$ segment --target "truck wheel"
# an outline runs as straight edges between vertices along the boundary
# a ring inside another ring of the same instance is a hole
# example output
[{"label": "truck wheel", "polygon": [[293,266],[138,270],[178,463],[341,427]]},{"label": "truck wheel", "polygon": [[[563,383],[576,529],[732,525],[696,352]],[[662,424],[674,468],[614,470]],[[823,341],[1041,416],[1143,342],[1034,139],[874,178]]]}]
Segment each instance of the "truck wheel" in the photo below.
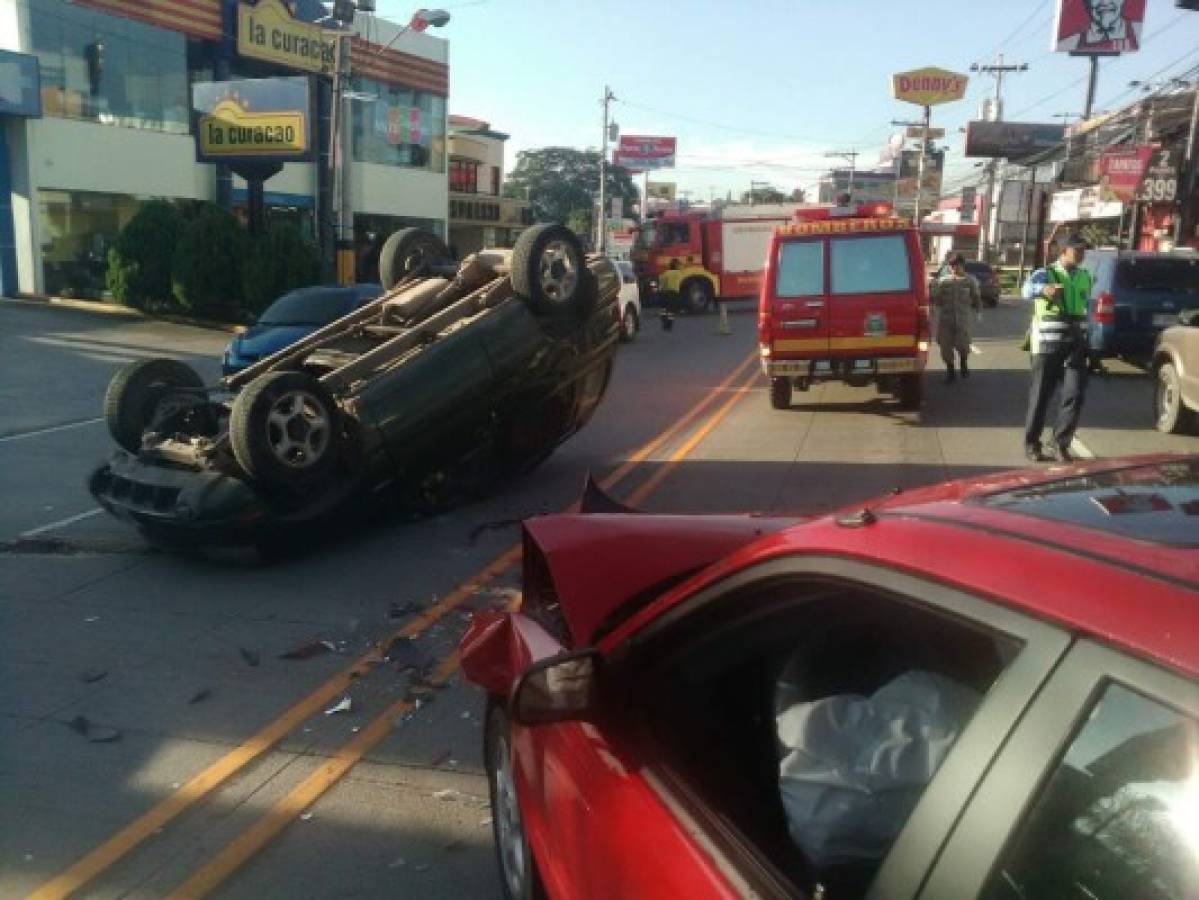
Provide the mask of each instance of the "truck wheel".
[{"label": "truck wheel", "polygon": [[199,375],[189,366],[174,359],[158,358],[129,364],[118,371],[109,383],[104,400],[104,415],[109,431],[119,446],[132,453],[140,451],[143,432],[158,415],[172,411],[164,408],[173,404],[183,405],[189,401],[188,392],[204,388]]},{"label": "truck wheel", "polygon": [[792,383],[790,379],[785,377],[772,377],[770,385],[770,399],[772,408],[777,409],[790,409],[792,398]]},{"label": "truck wheel", "polygon": [[266,373],[246,386],[233,402],[229,423],[230,440],[236,461],[251,478],[268,488],[286,488],[313,484],[326,475],[335,463],[339,452],[340,414],[332,394],[322,382],[307,373],[294,371]]},{"label": "truck wheel", "polygon": [[639,330],[639,319],[635,310],[631,304],[626,307],[622,316],[620,334],[619,338],[621,342],[632,342]]},{"label": "truck wheel", "polygon": [[380,281],[384,289],[389,291],[406,276],[417,271],[426,264],[449,259],[450,255],[447,246],[434,234],[424,229],[412,227],[402,229],[389,236],[380,251],[379,264]]},{"label": "truck wheel", "polygon": [[923,386],[922,375],[904,375],[898,377],[898,397],[901,409],[908,410],[918,410],[922,404]]},{"label": "truck wheel", "polygon": [[587,266],[584,252],[577,236],[565,226],[547,223],[531,227],[522,232],[513,249],[511,265],[511,281],[516,293],[523,297],[535,313],[550,314],[582,305],[595,281]]},{"label": "truck wheel", "polygon": [[710,282],[702,278],[694,277],[684,282],[680,288],[680,298],[684,307],[692,314],[701,314],[707,312],[712,306],[714,299],[714,294]]},{"label": "truck wheel", "polygon": [[1173,363],[1165,362],[1157,370],[1155,382],[1155,424],[1158,431],[1173,434],[1188,433],[1193,430],[1195,417],[1192,411],[1186,407],[1182,399],[1180,379]]}]

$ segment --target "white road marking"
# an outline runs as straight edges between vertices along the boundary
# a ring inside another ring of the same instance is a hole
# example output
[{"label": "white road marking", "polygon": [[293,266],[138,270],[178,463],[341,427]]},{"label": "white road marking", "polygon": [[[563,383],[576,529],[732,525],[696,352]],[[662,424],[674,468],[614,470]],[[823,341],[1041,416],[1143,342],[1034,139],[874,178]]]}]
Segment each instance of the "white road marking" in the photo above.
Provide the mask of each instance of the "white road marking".
[{"label": "white road marking", "polygon": [[81,421],[0,437],[0,443],[12,442],[64,431],[98,423],[104,420],[102,416]]},{"label": "white road marking", "polygon": [[62,519],[24,532],[19,535],[20,538],[30,538],[95,516],[104,512],[103,508],[97,508]]},{"label": "white road marking", "polygon": [[1070,448],[1073,455],[1083,459],[1095,459],[1096,456],[1076,435],[1072,441]]}]

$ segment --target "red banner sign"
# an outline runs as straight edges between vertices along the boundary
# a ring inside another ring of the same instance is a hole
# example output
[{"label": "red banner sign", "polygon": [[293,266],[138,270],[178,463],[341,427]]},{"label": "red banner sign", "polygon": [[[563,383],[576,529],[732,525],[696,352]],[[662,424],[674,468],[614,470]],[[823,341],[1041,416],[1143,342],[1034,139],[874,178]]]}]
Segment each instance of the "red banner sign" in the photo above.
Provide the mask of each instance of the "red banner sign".
[{"label": "red banner sign", "polygon": [[1147,0],[1058,0],[1051,50],[1079,55],[1115,55],[1139,50]]},{"label": "red banner sign", "polygon": [[675,166],[676,142],[675,137],[621,135],[614,157],[614,163],[635,170],[641,171],[671,168]]},{"label": "red banner sign", "polygon": [[1154,148],[1145,146],[1106,151],[1099,160],[1099,173],[1102,199],[1130,203],[1133,199],[1145,172]]}]

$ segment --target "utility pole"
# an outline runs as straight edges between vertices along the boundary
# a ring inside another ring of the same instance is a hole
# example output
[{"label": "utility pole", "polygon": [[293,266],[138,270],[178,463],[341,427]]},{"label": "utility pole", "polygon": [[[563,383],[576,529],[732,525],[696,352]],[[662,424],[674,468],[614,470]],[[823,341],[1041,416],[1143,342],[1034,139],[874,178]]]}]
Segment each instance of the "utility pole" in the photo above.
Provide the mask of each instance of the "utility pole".
[{"label": "utility pole", "polygon": [[[971,71],[992,75],[995,80],[993,99],[993,120],[1003,121],[1003,106],[1002,93],[1004,76],[1009,73],[1020,73],[1028,70],[1028,63],[1005,64],[1002,53],[999,53],[994,64],[971,64]],[[980,214],[979,260],[986,260],[989,247],[997,230],[997,223],[992,227],[992,220],[994,205],[996,163],[993,159],[988,167],[988,179],[987,190]]]},{"label": "utility pole", "polygon": [[1196,146],[1199,141],[1199,80],[1191,86],[1194,94],[1185,150],[1185,155],[1181,173],[1181,202],[1175,220],[1175,244],[1184,243],[1194,236],[1195,223],[1192,218],[1193,197],[1197,174]]},{"label": "utility pole", "polygon": [[[917,179],[914,204],[913,220],[918,230],[920,225],[925,164],[929,140],[929,130],[931,115],[931,106],[925,105],[923,109],[922,119],[916,122],[896,120],[891,120],[893,126],[916,127],[920,128],[920,154],[918,160]],[[898,182],[896,192],[898,197]]]},{"label": "utility pole", "polygon": [[858,151],[854,150],[838,150],[825,153],[825,158],[838,158],[843,159],[848,162],[850,167],[847,188],[847,193],[852,197],[853,186],[856,167],[856,159],[860,155]]},{"label": "utility pole", "polygon": [[602,255],[606,254],[607,228],[607,198],[606,194],[607,154],[609,135],[609,109],[611,101],[616,97],[606,84],[601,101],[603,110],[602,119],[602,135],[599,170],[599,209],[597,219],[597,231],[596,250]]},{"label": "utility pole", "polygon": [[352,126],[350,100],[346,95],[351,72],[351,39],[349,34],[341,34],[336,39],[334,82],[332,94],[334,139],[330,142],[337,176],[333,181],[336,194],[337,221],[336,266],[337,284],[350,285],[356,280],[355,265],[351,182]]},{"label": "utility pole", "polygon": [[1089,70],[1087,90],[1082,118],[1084,122],[1091,118],[1097,87],[1099,71],[1099,55],[1088,54],[1089,66]]}]

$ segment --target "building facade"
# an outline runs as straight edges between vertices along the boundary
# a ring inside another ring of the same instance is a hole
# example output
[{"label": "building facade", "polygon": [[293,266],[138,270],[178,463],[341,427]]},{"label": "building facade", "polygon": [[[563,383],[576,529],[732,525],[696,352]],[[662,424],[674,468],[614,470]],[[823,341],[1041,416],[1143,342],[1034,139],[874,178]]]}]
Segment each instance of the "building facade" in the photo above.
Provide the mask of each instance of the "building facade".
[{"label": "building facade", "polygon": [[[234,175],[230,189],[222,190],[218,166],[197,163],[192,132],[191,86],[197,82],[307,74],[293,66],[244,55],[238,48],[239,11],[255,4],[213,0],[0,0],[0,48],[35,55],[40,63],[41,119],[0,118],[8,148],[19,292],[95,296],[103,290],[107,249],[145,200],[221,201],[239,212],[246,206],[246,184]],[[447,41],[424,34],[403,33],[393,24],[359,15],[352,27],[352,188],[355,237],[364,260],[397,227],[422,224],[445,236],[448,205],[446,163]],[[318,152],[314,162],[288,164],[264,184],[268,217],[294,219],[315,241],[332,220],[328,184],[330,76],[311,73]],[[326,14],[316,0],[261,0],[302,22]]]},{"label": "building facade", "polygon": [[505,144],[509,135],[493,130],[486,121],[460,115],[450,115],[449,123],[449,245],[458,258],[485,247],[511,247],[519,233],[532,222],[531,208],[526,202],[501,196],[505,175]]}]

